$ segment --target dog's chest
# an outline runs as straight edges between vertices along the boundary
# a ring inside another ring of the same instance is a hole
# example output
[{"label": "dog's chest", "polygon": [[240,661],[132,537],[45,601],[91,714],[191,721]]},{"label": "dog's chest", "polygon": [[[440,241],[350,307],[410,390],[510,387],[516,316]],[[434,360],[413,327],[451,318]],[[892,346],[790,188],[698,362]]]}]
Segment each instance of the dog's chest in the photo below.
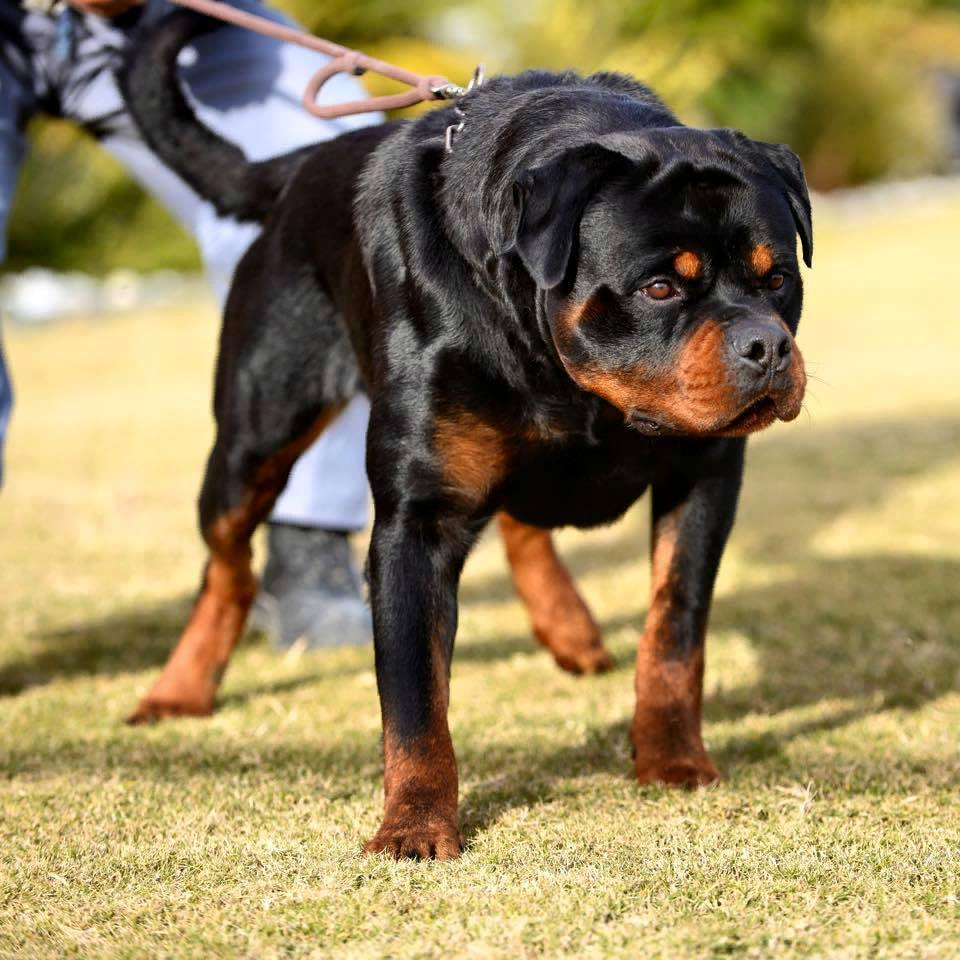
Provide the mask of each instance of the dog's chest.
[{"label": "dog's chest", "polygon": [[641,445],[600,445],[574,444],[553,448],[546,446],[528,458],[512,472],[505,486],[505,507],[511,515],[527,523],[548,528],[563,526],[590,527],[609,523],[617,519],[641,496],[653,477],[654,464]]}]

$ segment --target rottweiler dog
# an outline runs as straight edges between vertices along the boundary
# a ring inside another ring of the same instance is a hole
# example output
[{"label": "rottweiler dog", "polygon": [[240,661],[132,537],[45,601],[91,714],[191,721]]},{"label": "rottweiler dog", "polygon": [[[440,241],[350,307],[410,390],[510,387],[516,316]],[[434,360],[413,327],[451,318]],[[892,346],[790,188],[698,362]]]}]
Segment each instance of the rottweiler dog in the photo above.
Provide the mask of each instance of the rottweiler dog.
[{"label": "rottweiler dog", "polygon": [[223,213],[265,222],[262,234],[241,260],[226,307],[215,386],[216,437],[199,500],[200,526],[210,554],[194,611],[161,676],[139,704],[131,722],[208,712],[255,593],[249,539],[283,487],[294,460],[359,390],[372,401],[366,463],[376,511],[368,563],[385,760],[385,813],[366,850],[400,857],[453,858],[460,854],[457,766],[447,716],[459,577],[468,551],[497,513],[518,588],[531,608],[535,628],[561,664],[577,671],[610,665],[595,625],[551,547],[550,528],[611,524],[650,488],[652,513],[652,595],[636,668],[636,707],[631,729],[638,782],[701,786],[719,775],[700,738],[704,640],[715,575],[735,516],[747,434],[799,415],[807,379],[795,337],[803,300],[796,237],[809,267],[812,250],[811,209],[800,161],[787,147],[758,142],[732,130],[687,128],[642,83],[615,73],[532,72],[494,78],[466,94],[457,106],[355,132],[275,160],[252,163],[198,122],[182,94],[176,76],[177,51],[209,22],[177,11],[150,32],[120,75],[130,109],[156,153]]}]

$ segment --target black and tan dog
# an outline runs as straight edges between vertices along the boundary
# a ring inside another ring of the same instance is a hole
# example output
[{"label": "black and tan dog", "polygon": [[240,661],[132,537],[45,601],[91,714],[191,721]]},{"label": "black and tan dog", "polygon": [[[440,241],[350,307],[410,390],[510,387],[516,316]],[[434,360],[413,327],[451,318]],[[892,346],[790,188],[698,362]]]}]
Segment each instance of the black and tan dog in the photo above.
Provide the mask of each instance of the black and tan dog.
[{"label": "black and tan dog", "polygon": [[449,673],[457,621],[457,586],[464,560],[482,528],[498,511],[517,585],[530,606],[537,632],[564,667],[584,671],[609,665],[595,626],[551,548],[549,528],[611,523],[649,487],[652,495],[652,600],[637,659],[636,710],[631,730],[638,781],[698,785],[718,776],[700,738],[705,633],[715,574],[735,515],[747,434],[799,414],[805,386],[804,365],[794,340],[802,298],[795,237],[809,266],[812,244],[810,206],[800,163],[792,152],[730,131],[684,128],[648,88],[622,75],[531,72],[492,79],[462,99],[465,121],[448,153],[444,133],[460,119],[449,107],[411,121],[364,129],[278,160],[253,164],[197,122],[176,85],[176,51],[204,25],[191,14],[174,13],[150,35],[121,78],[131,109],[156,152],[222,212],[265,221],[264,232],[240,263],[226,309],[216,381],[217,435],[200,498],[200,522],[211,555],[193,614],[164,671],[131,718],[136,723],[170,715],[207,713],[255,593],[248,541],[282,489],[293,461],[358,390],[372,400],[366,465],[376,507],[369,566],[385,753],[385,815],[367,851],[450,859],[460,852],[457,767],[447,721]]}]

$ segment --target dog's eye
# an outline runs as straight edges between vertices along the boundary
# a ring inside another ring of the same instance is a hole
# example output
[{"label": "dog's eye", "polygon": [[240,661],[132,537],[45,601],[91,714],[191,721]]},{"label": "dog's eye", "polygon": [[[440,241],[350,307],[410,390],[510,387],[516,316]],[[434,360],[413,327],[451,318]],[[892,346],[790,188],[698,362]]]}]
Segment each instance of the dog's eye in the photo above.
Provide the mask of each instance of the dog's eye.
[{"label": "dog's eye", "polygon": [[658,301],[663,301],[671,298],[677,295],[677,290],[672,284],[665,280],[659,280],[653,282],[642,288],[642,292],[650,299]]},{"label": "dog's eye", "polygon": [[772,273],[767,279],[767,285],[770,290],[778,290],[783,287],[786,279],[783,273]]}]

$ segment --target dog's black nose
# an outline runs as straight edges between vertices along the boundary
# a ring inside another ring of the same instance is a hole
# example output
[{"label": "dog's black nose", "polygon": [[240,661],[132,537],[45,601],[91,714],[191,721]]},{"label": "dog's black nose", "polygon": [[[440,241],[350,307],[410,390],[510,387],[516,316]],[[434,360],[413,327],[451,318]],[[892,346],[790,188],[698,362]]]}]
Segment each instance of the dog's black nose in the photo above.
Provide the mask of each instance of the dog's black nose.
[{"label": "dog's black nose", "polygon": [[781,372],[790,364],[791,338],[781,326],[765,323],[755,322],[742,324],[731,334],[731,345],[742,363],[757,373],[765,375],[771,372]]}]

